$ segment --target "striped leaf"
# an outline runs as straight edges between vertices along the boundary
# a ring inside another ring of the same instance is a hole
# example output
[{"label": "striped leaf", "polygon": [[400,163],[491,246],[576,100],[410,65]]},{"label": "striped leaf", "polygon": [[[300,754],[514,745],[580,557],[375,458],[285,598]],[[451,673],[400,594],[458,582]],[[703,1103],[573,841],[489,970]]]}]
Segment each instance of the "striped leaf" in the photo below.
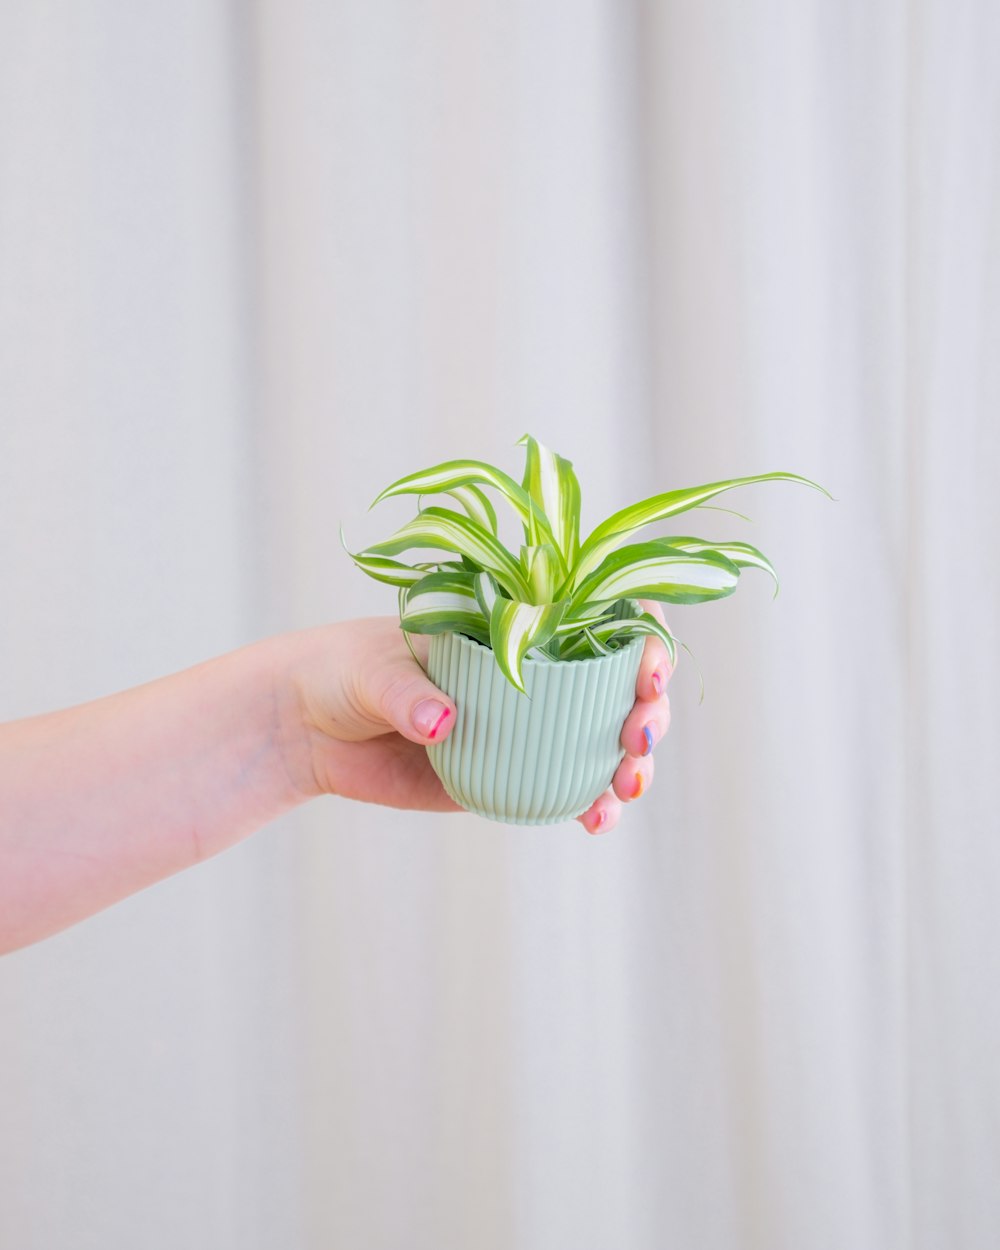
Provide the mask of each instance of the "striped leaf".
[{"label": "striped leaf", "polygon": [[761,569],[771,577],[774,583],[776,597],[779,589],[778,577],[775,570],[770,562],[759,549],[746,543],[734,541],[718,542],[711,542],[692,537],[679,537],[671,535],[666,541],[672,546],[681,550],[695,553],[714,552],[721,555],[740,568],[752,567]]},{"label": "striped leaf", "polygon": [[571,614],[568,608],[556,629],[556,635],[564,637],[596,624],[607,618],[608,608],[612,605],[600,604],[583,610],[581,609],[575,610]]},{"label": "striped leaf", "polygon": [[474,592],[481,611],[487,619],[491,616],[493,605],[498,596],[496,583],[489,573],[484,572],[476,575],[473,582]]},{"label": "striped leaf", "polygon": [[497,597],[493,603],[490,619],[490,642],[497,663],[506,678],[522,693],[526,693],[522,672],[522,662],[527,652],[546,643],[553,635],[566,607],[565,603],[534,605]]},{"label": "striped leaf", "polygon": [[654,540],[627,546],[612,553],[578,588],[571,601],[570,612],[574,614],[579,608],[624,598],[647,598],[676,603],[696,603],[725,597],[735,589],[739,576],[739,568],[723,556],[707,552],[698,554],[680,551],[670,546],[667,540]]},{"label": "striped leaf", "polygon": [[452,460],[406,476],[388,486],[374,500],[370,508],[388,497],[406,494],[452,493],[460,487],[487,485],[497,489],[513,508],[523,523],[528,527],[529,521],[543,541],[555,542],[549,522],[542,511],[525,489],[506,473],[486,463],[475,460]]},{"label": "striped leaf", "polygon": [[425,567],[413,567],[386,557],[369,556],[365,553],[353,553],[347,546],[342,525],[340,531],[340,540],[345,549],[358,568],[377,581],[399,587],[411,586],[425,576]]},{"label": "striped leaf", "polygon": [[490,639],[489,621],[482,612],[474,591],[474,577],[470,574],[448,571],[428,574],[405,593],[401,610],[401,625],[408,632],[426,634],[453,632],[466,633],[488,646]]},{"label": "striped leaf", "polygon": [[515,559],[494,535],[463,514],[444,508],[428,507],[403,526],[390,538],[367,549],[362,555],[366,558],[395,555],[402,551],[417,548],[435,548],[455,552],[472,560],[479,568],[491,572],[497,580],[513,597],[526,600],[530,597],[530,590]]},{"label": "striped leaf", "polygon": [[626,638],[636,635],[655,635],[665,644],[672,666],[676,665],[677,651],[677,642],[668,629],[655,617],[650,613],[642,613],[638,618],[602,622],[586,631],[601,642],[609,642],[613,639]]},{"label": "striped leaf", "polygon": [[357,567],[375,580],[386,584],[401,587],[413,585],[423,577],[424,571],[387,558],[368,557],[361,553],[351,553],[351,557]]},{"label": "striped leaf", "polygon": [[562,571],[557,553],[550,543],[536,546],[521,546],[521,567],[527,582],[532,592],[532,602],[539,604],[552,602],[555,597],[555,592],[562,580]]},{"label": "striped leaf", "polygon": [[[578,553],[581,498],[580,486],[571,462],[558,455],[526,433],[517,443],[526,448],[526,464],[522,485],[548,519],[556,546],[567,570],[572,568]],[[538,540],[528,529],[527,539],[528,545],[536,545]]]},{"label": "striped leaf", "polygon": [[765,481],[785,480],[807,485],[830,497],[825,489],[809,479],[790,473],[777,472],[716,482],[697,487],[672,491],[652,497],[617,512],[600,524],[588,537],[582,547],[572,575],[572,586],[574,590],[587,578],[606,556],[639,529],[705,503],[719,494],[737,487]]},{"label": "striped leaf", "polygon": [[568,661],[610,654],[610,648],[594,634],[592,630],[585,627],[570,639],[564,642],[559,658]]},{"label": "striped leaf", "polygon": [[496,536],[498,532],[498,523],[496,513],[487,495],[475,485],[459,485],[446,492],[460,503],[468,516],[478,524]]}]

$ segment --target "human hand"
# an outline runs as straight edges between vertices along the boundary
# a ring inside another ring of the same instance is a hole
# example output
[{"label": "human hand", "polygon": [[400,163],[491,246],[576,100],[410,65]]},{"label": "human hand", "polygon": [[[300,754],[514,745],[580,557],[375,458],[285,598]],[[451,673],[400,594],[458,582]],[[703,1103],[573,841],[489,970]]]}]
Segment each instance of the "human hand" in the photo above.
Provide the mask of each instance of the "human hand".
[{"label": "human hand", "polygon": [[[412,656],[395,617],[375,617],[346,621],[292,637],[287,684],[294,693],[294,710],[281,718],[289,772],[305,794],[329,793],[400,808],[433,811],[462,811],[448,795],[428,760],[425,745],[445,739],[456,723],[456,703],[434,685]],[[666,732],[670,715],[665,689],[672,668],[661,641],[648,637],[637,679],[637,700],[624,725],[621,740],[627,752],[608,790],[578,819],[589,832],[605,832],[616,825],[623,805],[642,794],[654,776],[651,748]],[[426,666],[429,641],[425,636],[410,637],[421,665]],[[663,620],[659,604],[644,601],[643,606]],[[659,692],[654,685],[654,674],[661,680]]]},{"label": "human hand", "polygon": [[327,793],[398,808],[431,811],[462,811],[448,795],[429,762],[425,745],[443,740],[456,724],[456,708],[454,701],[433,684],[419,665],[426,666],[430,639],[420,636],[410,636],[420,664],[411,655],[397,618],[386,616],[350,620],[276,640],[288,644],[290,657],[279,688],[293,691],[292,713],[281,716],[288,771],[306,796]]},{"label": "human hand", "polygon": [[[641,796],[652,782],[654,774],[653,749],[666,733],[670,723],[670,704],[666,691],[673,669],[665,646],[659,638],[650,635],[646,639],[636,683],[636,700],[624,723],[620,739],[626,753],[615,773],[610,786],[578,819],[590,834],[606,833],[618,823],[624,805]],[[657,601],[638,600],[644,610],[654,615],[662,624],[666,624],[661,606]]]}]

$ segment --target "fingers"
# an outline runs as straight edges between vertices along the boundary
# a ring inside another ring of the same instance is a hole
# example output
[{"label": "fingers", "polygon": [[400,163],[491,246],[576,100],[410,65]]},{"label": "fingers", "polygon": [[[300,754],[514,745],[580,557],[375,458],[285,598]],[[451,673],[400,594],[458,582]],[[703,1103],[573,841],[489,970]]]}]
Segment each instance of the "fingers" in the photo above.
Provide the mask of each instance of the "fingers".
[{"label": "fingers", "polygon": [[654,761],[652,755],[639,759],[626,755],[616,771],[612,781],[612,789],[617,797],[625,804],[640,797],[651,785],[654,774]]},{"label": "fingers", "polygon": [[621,735],[621,742],[629,756],[640,757],[648,756],[658,743],[663,739],[669,728],[671,719],[669,697],[665,694],[653,700],[637,699],[624,723]]},{"label": "fingers", "polygon": [[[654,775],[653,749],[666,733],[670,724],[670,708],[666,690],[673,669],[665,646],[659,638],[651,636],[646,639],[636,683],[636,700],[623,726],[621,740],[626,752],[612,780],[610,788],[597,798],[588,810],[577,819],[590,834],[601,834],[613,829],[618,823],[624,805],[642,796],[652,783]],[[640,600],[640,605],[666,625],[662,609],[657,601]]]},{"label": "fingers", "polygon": [[386,721],[404,737],[415,743],[425,744],[443,741],[455,724],[456,710],[454,702],[427,679],[414,662],[400,660],[395,671],[379,673],[379,678],[386,681],[378,696],[378,706]]},{"label": "fingers", "polygon": [[652,756],[638,760],[633,757],[626,755],[616,771],[610,788],[597,798],[588,810],[577,818],[589,834],[604,834],[618,825],[623,806],[644,794],[652,782],[654,774],[654,762]]},{"label": "fingers", "polygon": [[[357,656],[354,677],[359,703],[370,710],[374,717],[412,742],[422,745],[440,742],[450,733],[455,723],[457,711],[454,701],[431,682],[419,664],[401,642],[400,630],[382,631],[382,620],[359,622],[372,627]],[[417,652],[422,656],[426,653],[423,647]]]},{"label": "fingers", "polygon": [[589,834],[603,834],[616,826],[623,806],[610,788],[601,795],[597,798],[587,811],[577,818]]},{"label": "fingers", "polygon": [[[637,678],[636,689],[638,698],[650,700],[658,698],[665,690],[673,670],[665,645],[659,638],[650,635],[646,640]],[[639,600],[640,606],[659,620],[661,624],[666,624],[662,608],[658,601],[646,600]]]}]

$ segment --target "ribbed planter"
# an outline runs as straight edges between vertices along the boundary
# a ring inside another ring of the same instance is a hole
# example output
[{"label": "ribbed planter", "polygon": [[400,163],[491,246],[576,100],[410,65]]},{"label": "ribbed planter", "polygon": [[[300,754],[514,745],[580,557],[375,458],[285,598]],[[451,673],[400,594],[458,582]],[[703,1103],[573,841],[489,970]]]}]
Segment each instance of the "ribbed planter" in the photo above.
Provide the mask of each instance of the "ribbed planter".
[{"label": "ribbed planter", "polygon": [[635,685],[645,640],[640,635],[609,655],[570,661],[529,658],[523,662],[525,696],[504,679],[491,649],[463,635],[448,632],[430,638],[428,676],[456,701],[457,722],[444,742],[427,746],[429,760],[451,798],[469,811],[492,820],[521,825],[548,824],[580,816],[608,786],[625,752],[620,742],[621,728],[635,700]]}]

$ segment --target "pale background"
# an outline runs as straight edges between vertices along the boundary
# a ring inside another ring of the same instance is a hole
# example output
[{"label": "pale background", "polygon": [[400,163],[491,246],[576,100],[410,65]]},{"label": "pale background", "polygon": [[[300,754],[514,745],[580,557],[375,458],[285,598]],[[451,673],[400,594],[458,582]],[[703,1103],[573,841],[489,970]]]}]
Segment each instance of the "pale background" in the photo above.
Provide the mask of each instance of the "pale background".
[{"label": "pale background", "polygon": [[840,502],[785,484],[732,497],[755,523],[702,513],[704,532],[758,542],[783,574],[779,599],[750,574],[734,600],[670,614],[706,676],[704,706],[690,662],[673,681],[674,727],[657,752],[657,783],[611,835],[592,840],[575,824],[534,831],[322,800],[206,865],[0,963],[0,1245],[5,1250],[205,1250],[348,1247],[363,1250],[988,1250],[1000,1240],[1000,826],[997,809],[1000,588],[1000,8],[989,0],[673,0],[153,2],[5,0],[0,5],[0,717],[14,717],[99,696],[277,631],[396,606],[346,560],[336,527],[358,545],[383,537],[408,510],[366,505],[392,477],[458,454],[519,468],[526,429],[573,458],[585,488],[585,522],[658,489],[779,468],[818,477]]}]

